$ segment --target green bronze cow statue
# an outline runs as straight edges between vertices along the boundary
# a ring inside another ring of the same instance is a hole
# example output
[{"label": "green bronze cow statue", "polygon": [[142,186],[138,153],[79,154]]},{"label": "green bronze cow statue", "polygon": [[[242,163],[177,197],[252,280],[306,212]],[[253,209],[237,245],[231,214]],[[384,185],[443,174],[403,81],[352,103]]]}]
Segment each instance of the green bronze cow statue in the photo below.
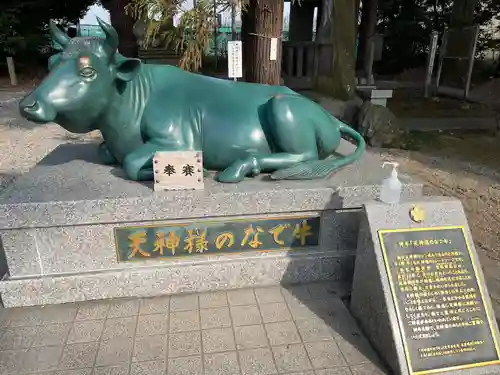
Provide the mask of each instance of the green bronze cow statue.
[{"label": "green bronze cow statue", "polygon": [[[63,51],[51,57],[49,61],[50,73],[35,90],[22,99],[19,106],[22,116],[33,122],[42,124],[54,121],[72,133],[85,133],[99,129],[104,139],[98,151],[103,163],[123,165],[127,178],[138,181],[153,179],[152,159],[157,151],[202,151],[204,169],[219,171],[215,179],[221,182],[234,183],[263,172],[272,173],[272,179],[310,179],[327,177],[334,170],[358,160],[362,155],[366,146],[362,136],[345,124],[333,117],[320,106],[286,87],[229,81],[187,72],[172,66],[143,64],[137,59],[126,58],[117,52],[118,36],[114,28],[103,21],[98,20],[107,38],[79,37],[71,38],[52,22],[50,28],[52,37],[63,47]],[[336,158],[332,156],[341,141],[341,133],[348,135],[358,144],[353,154]]]}]

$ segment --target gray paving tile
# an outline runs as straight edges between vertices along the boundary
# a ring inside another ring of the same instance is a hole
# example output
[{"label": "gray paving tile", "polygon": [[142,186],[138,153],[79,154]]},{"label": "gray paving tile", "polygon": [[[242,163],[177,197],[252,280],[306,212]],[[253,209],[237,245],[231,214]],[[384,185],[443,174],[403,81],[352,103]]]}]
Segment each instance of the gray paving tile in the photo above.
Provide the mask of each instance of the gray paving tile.
[{"label": "gray paving tile", "polygon": [[56,305],[46,306],[40,309],[40,324],[49,324],[66,323],[71,322],[75,320],[78,308],[76,304],[65,304],[61,305]]},{"label": "gray paving tile", "polygon": [[306,350],[302,344],[294,344],[292,345],[288,345],[276,347],[272,348],[273,353],[278,370],[281,373],[300,372],[298,371],[311,370],[312,368]]},{"label": "gray paving tile", "polygon": [[262,323],[262,319],[257,305],[246,305],[244,306],[231,306],[230,310],[234,326],[239,326],[260,324]]},{"label": "gray paving tile", "polygon": [[261,325],[253,325],[251,326],[235,327],[234,329],[237,348],[238,350],[258,348],[265,347],[269,345],[267,336],[264,327]]},{"label": "gray paving tile", "polygon": [[310,343],[306,343],[305,346],[312,364],[313,368],[318,369],[331,368],[339,366],[348,366],[336,342],[334,341],[322,341],[320,342]]},{"label": "gray paving tile", "polygon": [[364,337],[360,335],[352,336],[346,338],[335,336],[335,340],[339,347],[346,360],[349,365],[356,365],[374,362],[378,360],[377,356],[373,349],[368,342]]},{"label": "gray paving tile", "polygon": [[232,290],[227,292],[228,301],[230,306],[249,305],[253,305],[257,303],[253,289],[241,289],[239,290]]},{"label": "gray paving tile", "polygon": [[222,353],[206,355],[205,354],[204,359],[205,375],[237,375],[241,374],[238,363],[238,361],[236,352],[232,352],[228,353]]},{"label": "gray paving tile", "polygon": [[63,350],[63,346],[47,346],[45,347],[38,347],[30,349],[27,354],[24,358],[22,366],[20,368],[20,373],[26,374],[51,370],[56,369]]},{"label": "gray paving tile", "polygon": [[170,332],[180,332],[198,330],[200,329],[200,325],[199,310],[195,310],[191,311],[187,311],[177,312],[170,313]]},{"label": "gray paving tile", "polygon": [[288,305],[292,316],[294,320],[306,320],[317,319],[319,318],[315,311],[310,308],[309,306],[302,304],[298,304],[292,303]]},{"label": "gray paving tile", "polygon": [[312,299],[308,289],[306,285],[300,285],[296,286],[281,286],[281,292],[284,298],[287,303],[294,303],[306,301]]},{"label": "gray paving tile", "polygon": [[9,350],[29,348],[33,341],[36,331],[36,327],[30,326],[28,327],[21,327],[7,328],[4,333],[0,342],[0,350]]},{"label": "gray paving tile", "polygon": [[169,313],[170,297],[168,296],[160,296],[162,297],[148,298],[142,299],[140,302],[139,314],[143,315],[150,314]]},{"label": "gray paving tile", "polygon": [[106,319],[109,308],[109,301],[90,301],[88,302],[84,302],[79,304],[77,314],[75,320],[91,320]]},{"label": "gray paving tile", "polygon": [[131,364],[130,375],[164,375],[166,371],[166,360],[158,360],[156,361],[140,362]]},{"label": "gray paving tile", "polygon": [[56,375],[92,375],[93,368],[85,368],[83,369],[77,369],[65,370],[55,371],[51,373],[44,373],[40,375],[51,375],[49,374]]},{"label": "gray paving tile", "polygon": [[307,285],[307,287],[312,299],[334,298],[339,297],[340,297],[336,291],[334,287],[333,289],[329,283],[313,283],[315,284],[311,284]]},{"label": "gray paving tile", "polygon": [[36,326],[36,332],[34,336],[32,344],[34,347],[39,346],[52,346],[63,345],[65,343],[72,325],[71,323],[63,323],[59,324],[55,324],[42,326]]},{"label": "gray paving tile", "polygon": [[104,320],[91,320],[87,321],[79,321],[74,323],[69,334],[67,341],[68,344],[89,342],[98,341],[100,338],[103,331],[104,324]]},{"label": "gray paving tile", "polygon": [[202,361],[201,356],[192,356],[190,357],[186,357],[171,359],[169,359],[168,364],[167,375],[203,375]]},{"label": "gray paving tile", "polygon": [[292,318],[286,303],[271,303],[267,304],[261,304],[259,308],[261,312],[262,318],[264,323],[272,323],[279,322],[288,321],[292,320]]},{"label": "gray paving tile", "polygon": [[137,316],[133,316],[131,317],[118,318],[110,319],[106,320],[102,336],[102,340],[108,340],[116,338],[124,338],[133,337],[135,333],[137,322]]},{"label": "gray paving tile", "polygon": [[300,320],[296,321],[296,325],[301,336],[304,342],[311,342],[327,340],[333,340],[333,329],[321,319],[311,319],[309,320]]},{"label": "gray paving tile", "polygon": [[59,366],[60,369],[83,368],[92,367],[94,364],[99,344],[96,341],[91,343],[85,343],[66,345],[63,351]]},{"label": "gray paving tile", "polygon": [[351,370],[353,375],[385,375],[390,373],[386,371],[381,369],[373,364],[361,364],[363,365],[359,365],[351,366]]},{"label": "gray paving tile", "polygon": [[42,309],[39,307],[27,307],[25,308],[16,308],[8,309],[9,311],[8,316],[9,326],[12,327],[31,326],[40,325],[42,321],[41,322]]},{"label": "gray paving tile", "polygon": [[10,316],[9,312],[11,309],[0,308],[0,328],[6,328],[10,323],[9,314]]},{"label": "gray paving tile", "polygon": [[106,366],[118,364],[130,361],[133,347],[133,339],[129,338],[119,338],[111,340],[103,341],[100,344],[99,349],[96,360],[96,366]]},{"label": "gray paving tile", "polygon": [[166,334],[168,331],[168,314],[164,313],[159,314],[145,315],[139,315],[138,320],[136,334],[139,335],[151,335]]},{"label": "gray paving tile", "polygon": [[228,300],[226,292],[222,291],[220,292],[215,292],[203,293],[199,295],[199,300],[200,308],[202,309],[222,307],[228,306]]},{"label": "gray paving tile", "polygon": [[204,309],[200,310],[201,324],[201,328],[204,329],[218,328],[231,327],[231,319],[228,307],[221,307],[219,308]]},{"label": "gray paving tile", "polygon": [[116,300],[108,302],[110,305],[108,313],[108,318],[124,317],[138,315],[140,300],[136,299],[124,299],[122,300]]},{"label": "gray paving tile", "polygon": [[278,323],[274,323],[266,324],[265,327],[271,346],[276,346],[290,344],[300,343],[301,340],[296,327],[293,322],[280,322]]},{"label": "gray paving tile", "polygon": [[229,351],[237,349],[235,346],[233,330],[230,328],[217,328],[219,329],[203,330],[202,333],[203,351],[206,353],[211,353]]},{"label": "gray paving tile", "polygon": [[167,340],[166,335],[158,335],[154,336],[136,336],[134,346],[132,361],[137,362],[156,360],[167,358],[166,357]]},{"label": "gray paving tile", "polygon": [[337,367],[329,369],[316,370],[315,373],[317,375],[352,375],[352,373],[349,367]]},{"label": "gray paving tile", "polygon": [[190,295],[180,295],[172,296],[170,300],[170,311],[173,312],[196,310],[199,308],[198,299],[198,294],[192,294]]},{"label": "gray paving tile", "polygon": [[23,349],[19,350],[0,351],[0,375],[11,375],[18,374],[19,370],[20,369],[27,354],[27,349]]},{"label": "gray paving tile", "polygon": [[127,363],[123,363],[118,365],[108,366],[95,367],[93,375],[128,375],[129,373],[129,364]]},{"label": "gray paving tile", "polygon": [[256,288],[255,291],[255,295],[258,303],[261,304],[270,303],[285,302],[284,298],[281,292],[281,287],[268,287],[266,288]]},{"label": "gray paving tile", "polygon": [[268,348],[260,348],[256,349],[241,351],[238,353],[239,357],[242,375],[268,375],[277,374],[277,370],[274,362],[271,350]]},{"label": "gray paving tile", "polygon": [[168,356],[171,358],[201,354],[201,331],[190,331],[192,332],[187,332],[172,334],[169,335],[168,342],[169,347],[168,352]]}]

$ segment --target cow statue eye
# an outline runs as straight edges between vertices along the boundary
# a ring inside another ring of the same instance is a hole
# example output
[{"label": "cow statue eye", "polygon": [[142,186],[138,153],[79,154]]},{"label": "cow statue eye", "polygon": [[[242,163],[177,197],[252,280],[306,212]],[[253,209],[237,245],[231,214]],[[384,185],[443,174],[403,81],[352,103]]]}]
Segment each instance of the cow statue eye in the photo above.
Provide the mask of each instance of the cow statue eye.
[{"label": "cow statue eye", "polygon": [[80,69],[80,75],[85,78],[93,78],[96,74],[97,73],[95,69],[92,68],[87,66]]}]

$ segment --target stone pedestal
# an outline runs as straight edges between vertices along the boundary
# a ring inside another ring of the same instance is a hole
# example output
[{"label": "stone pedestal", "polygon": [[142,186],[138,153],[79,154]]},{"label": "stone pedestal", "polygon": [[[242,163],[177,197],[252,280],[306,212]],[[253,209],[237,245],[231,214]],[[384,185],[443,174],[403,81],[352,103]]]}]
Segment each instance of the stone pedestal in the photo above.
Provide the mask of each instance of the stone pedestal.
[{"label": "stone pedestal", "polygon": [[[246,180],[239,184],[218,184],[211,178],[206,178],[204,191],[154,192],[151,183],[140,183],[124,180],[121,168],[100,165],[97,159],[97,145],[91,144],[59,146],[32,170],[18,179],[0,198],[0,232],[8,273],[0,283],[0,291],[5,307],[48,304],[107,298],[135,296],[139,297],[178,293],[327,280],[349,280],[352,276],[360,210],[363,202],[377,197],[380,183],[386,175],[378,156],[368,154],[359,162],[340,170],[328,180],[275,182],[265,177]],[[153,259],[131,262],[118,262],[114,232],[115,228],[151,225],[182,225],[186,223],[238,219],[249,220],[306,215],[320,216],[319,246],[292,251],[284,250],[264,252],[254,251],[226,254],[200,254],[163,260]],[[421,185],[405,181],[403,196],[412,197],[421,195]],[[353,145],[344,142],[339,153],[352,152]]]}]

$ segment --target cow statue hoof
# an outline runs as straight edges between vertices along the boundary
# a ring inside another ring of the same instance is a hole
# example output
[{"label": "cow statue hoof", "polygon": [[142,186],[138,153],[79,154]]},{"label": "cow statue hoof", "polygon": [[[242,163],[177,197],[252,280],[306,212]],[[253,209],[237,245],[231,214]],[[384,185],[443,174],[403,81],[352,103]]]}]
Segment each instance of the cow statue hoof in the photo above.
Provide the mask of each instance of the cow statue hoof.
[{"label": "cow statue hoof", "polygon": [[[20,102],[19,109],[23,117],[38,124],[55,122],[72,133],[86,133],[96,130],[101,131],[104,141],[97,151],[104,164],[118,164],[122,166],[128,179],[136,181],[152,180],[154,176],[152,165],[155,153],[161,151],[202,151],[204,170],[219,171],[216,180],[226,183],[236,183],[264,172],[271,173],[272,179],[309,179],[324,178],[334,171],[361,158],[366,144],[360,134],[330,114],[317,104],[286,87],[223,80],[192,73],[167,65],[142,64],[141,60],[127,58],[118,53],[118,34],[112,26],[98,19],[104,38],[80,37],[71,38],[54,23],[50,23],[51,37],[64,49],[49,59],[50,76]],[[342,134],[346,134],[358,144],[353,153],[337,159],[328,158],[338,149]]]},{"label": "cow statue hoof", "polygon": [[223,183],[235,183],[240,182],[247,176],[251,176],[253,177],[259,175],[261,171],[258,164],[258,158],[253,156],[242,160],[238,160],[230,166],[221,172],[216,175],[216,180]]}]

